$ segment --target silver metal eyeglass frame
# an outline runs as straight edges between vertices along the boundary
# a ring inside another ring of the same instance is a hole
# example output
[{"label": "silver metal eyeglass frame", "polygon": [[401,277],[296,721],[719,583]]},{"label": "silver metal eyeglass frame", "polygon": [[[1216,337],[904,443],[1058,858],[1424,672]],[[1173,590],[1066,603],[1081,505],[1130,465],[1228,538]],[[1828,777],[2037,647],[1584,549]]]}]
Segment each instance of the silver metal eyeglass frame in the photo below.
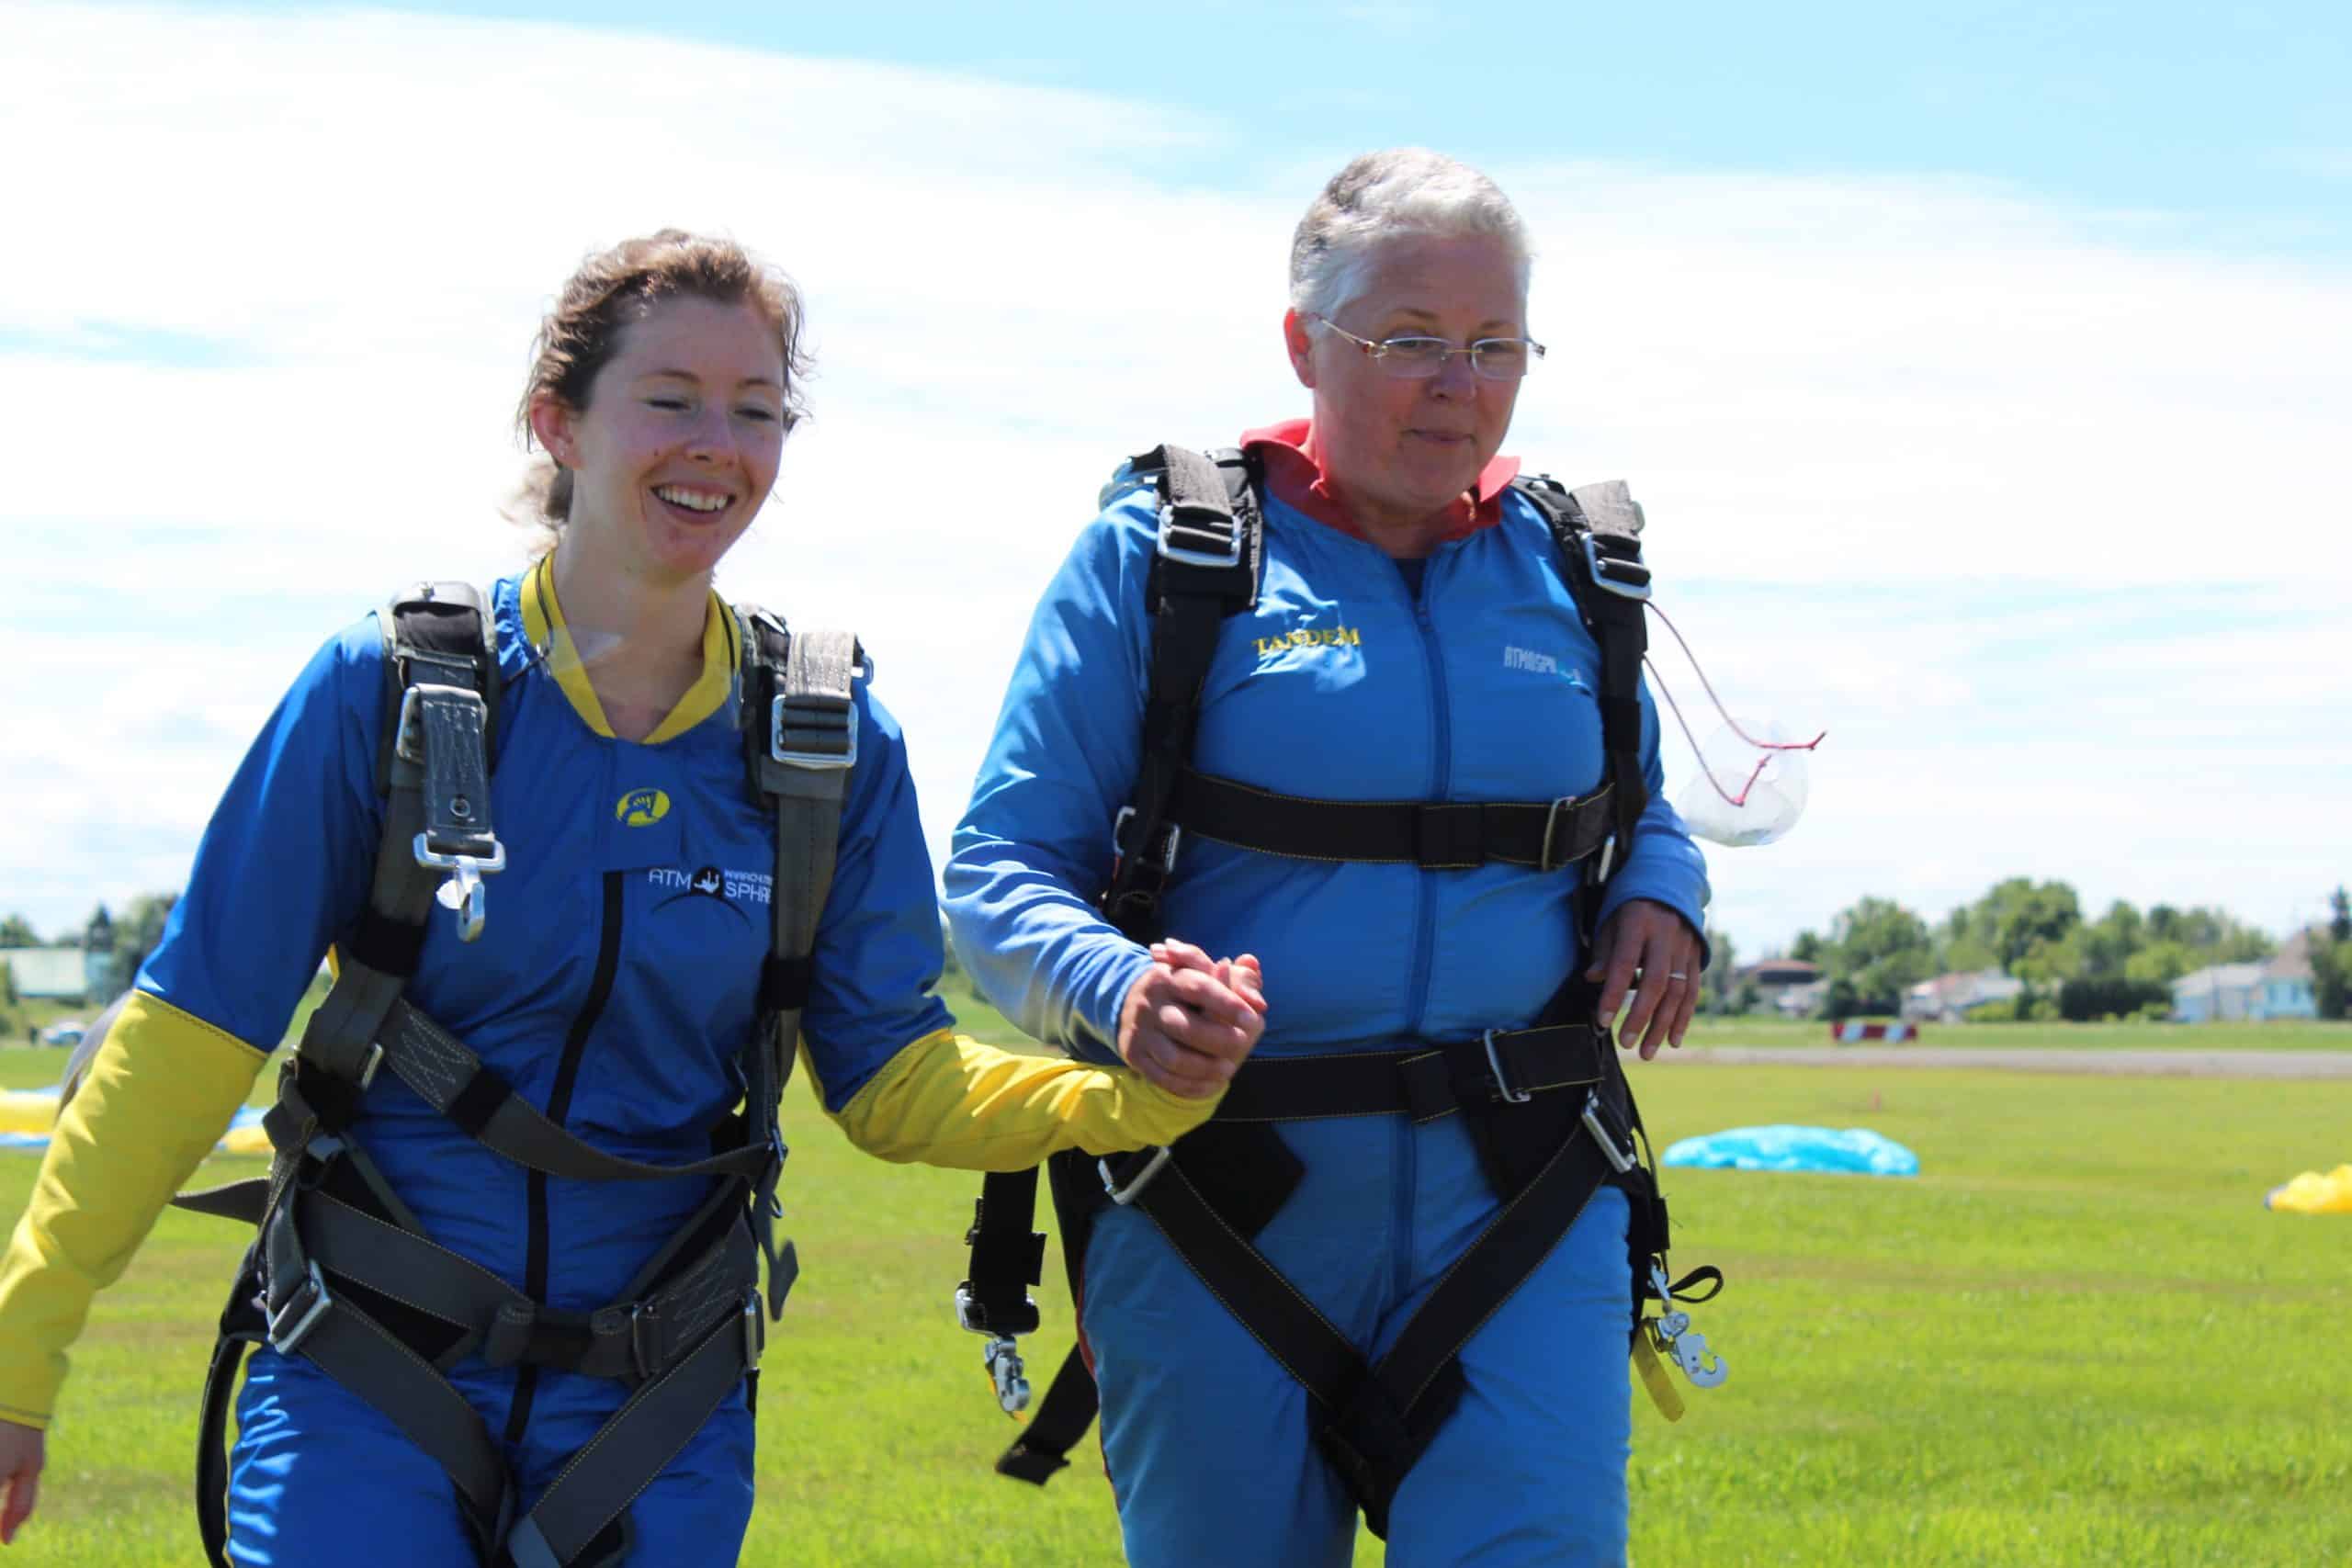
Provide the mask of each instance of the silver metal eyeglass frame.
[{"label": "silver metal eyeglass frame", "polygon": [[[1478,339],[1466,345],[1459,345],[1428,333],[1405,334],[1384,340],[1366,339],[1350,332],[1317,313],[1307,318],[1351,343],[1392,378],[1419,379],[1435,378],[1454,355],[1468,355],[1472,369],[1482,379],[1498,382],[1520,380],[1546,352],[1544,345],[1530,337],[1498,337]],[[1490,373],[1480,352],[1491,346],[1511,345],[1529,351],[1516,375]],[[1431,360],[1407,360],[1395,354],[1395,346],[1405,344],[1435,344],[1444,351]]]}]

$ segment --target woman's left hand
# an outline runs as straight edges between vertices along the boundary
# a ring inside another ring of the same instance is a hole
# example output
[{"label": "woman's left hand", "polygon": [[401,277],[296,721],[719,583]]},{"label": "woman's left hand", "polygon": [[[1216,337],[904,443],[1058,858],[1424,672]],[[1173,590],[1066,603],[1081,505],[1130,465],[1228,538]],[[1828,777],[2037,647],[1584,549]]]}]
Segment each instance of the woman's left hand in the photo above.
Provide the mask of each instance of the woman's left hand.
[{"label": "woman's left hand", "polygon": [[1652,1060],[1663,1043],[1679,1047],[1696,1007],[1702,941],[1679,913],[1653,900],[1631,899],[1611,915],[1600,929],[1585,978],[1603,984],[1596,1021],[1606,1028],[1632,991],[1632,1004],[1617,1034],[1621,1048],[1637,1044],[1642,1059]]}]

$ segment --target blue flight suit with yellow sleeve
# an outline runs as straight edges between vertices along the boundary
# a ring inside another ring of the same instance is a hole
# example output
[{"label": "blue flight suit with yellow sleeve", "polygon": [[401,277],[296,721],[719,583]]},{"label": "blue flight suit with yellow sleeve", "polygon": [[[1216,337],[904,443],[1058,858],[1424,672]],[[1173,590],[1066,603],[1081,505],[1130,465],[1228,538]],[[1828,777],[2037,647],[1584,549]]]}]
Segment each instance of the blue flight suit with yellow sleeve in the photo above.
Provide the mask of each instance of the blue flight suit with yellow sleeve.
[{"label": "blue flight suit with yellow sleeve", "polygon": [[[534,1107],[600,1150],[673,1165],[707,1156],[709,1129],[738,1100],[768,931],[775,819],[748,791],[733,694],[741,625],[713,594],[699,680],[643,743],[616,739],[582,671],[544,563],[492,593],[503,701],[492,814],[508,854],[479,942],[461,947],[451,920],[434,919],[406,998],[458,1036]],[[243,1100],[329,947],[346,936],[367,895],[382,820],[374,782],[385,697],[380,636],[370,620],[329,641],[298,679],[238,770],[201,842],[185,897],[53,1140],[32,1202],[0,1264],[0,1417],[46,1426],[93,1292],[111,1280]],[[862,683],[854,694],[861,745],[842,812],[837,867],[818,934],[801,1047],[825,1109],[859,1145],[884,1157],[980,1168],[1026,1165],[1057,1148],[1125,1149],[1178,1135],[1215,1103],[1176,1100],[1125,1072],[1012,1055],[958,1038],[932,988],[944,964],[938,914],[899,728]],[[262,1347],[249,1363],[232,1469],[231,1554],[246,1565],[470,1563],[475,1557],[445,1473],[372,1408],[306,1361]],[[490,1153],[388,1072],[372,1085],[351,1133],[432,1239],[556,1308],[589,1309],[617,1298],[646,1260],[714,1191],[714,1177],[593,1185],[537,1174]],[[740,1387],[629,1507],[634,1564],[731,1561],[752,1507],[752,1422]],[[627,1395],[616,1382],[544,1368],[493,1368],[473,1357],[450,1376],[502,1443],[525,1509]]]}]

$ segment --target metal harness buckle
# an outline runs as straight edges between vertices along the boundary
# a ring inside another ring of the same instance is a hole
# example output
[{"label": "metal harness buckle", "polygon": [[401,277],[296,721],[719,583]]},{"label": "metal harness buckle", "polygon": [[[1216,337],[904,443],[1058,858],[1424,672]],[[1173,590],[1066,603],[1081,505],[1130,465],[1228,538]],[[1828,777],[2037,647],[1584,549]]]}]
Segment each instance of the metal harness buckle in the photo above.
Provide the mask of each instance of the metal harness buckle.
[{"label": "metal harness buckle", "polygon": [[468,853],[435,851],[431,846],[429,832],[418,832],[413,848],[416,863],[422,867],[447,870],[453,874],[435,894],[436,901],[458,914],[459,940],[469,942],[478,940],[486,919],[486,894],[481,877],[503,871],[507,863],[503,843],[492,839],[493,854],[486,858]]},{"label": "metal harness buckle", "polygon": [[[958,1326],[988,1338],[983,1352],[983,1364],[989,1374],[1001,1409],[1009,1416],[1018,1415],[1030,1402],[1031,1389],[1015,1334],[996,1332],[988,1323],[985,1310],[971,1292],[968,1282],[958,1286],[954,1299]],[[1035,1302],[1024,1293],[1024,1302],[1034,1309]]]},{"label": "metal harness buckle", "polygon": [[[1538,870],[1547,873],[1559,870],[1574,862],[1555,857],[1555,846],[1559,847],[1562,823],[1574,808],[1584,803],[1584,797],[1565,795],[1553,800],[1547,811],[1538,865]],[[1607,875],[1603,870],[1602,880]]]},{"label": "metal harness buckle", "polygon": [[1142,1169],[1122,1185],[1113,1173],[1110,1157],[1098,1158],[1098,1170],[1107,1194],[1114,1204],[1124,1207],[1132,1204],[1158,1176],[1171,1157],[1172,1150],[1165,1145],[1155,1149]]},{"label": "metal harness buckle", "polygon": [[[267,1338],[271,1348],[282,1355],[291,1356],[334,1303],[326,1289],[319,1265],[314,1258],[308,1263],[307,1275],[278,1310],[267,1315]],[[283,1326],[288,1318],[296,1319],[290,1330]]]},{"label": "metal harness buckle", "polygon": [[[1208,520],[1207,525],[1189,522],[1179,524],[1176,505],[1168,502],[1159,507],[1157,550],[1160,557],[1178,563],[1213,570],[1230,570],[1240,566],[1243,548],[1242,527],[1230,514],[1201,509],[1190,509],[1193,516]],[[1180,528],[1195,535],[1213,535],[1221,524],[1231,530],[1222,550],[1204,549],[1173,543],[1173,534]]]},{"label": "metal harness buckle", "polygon": [[[425,829],[415,836],[413,852],[418,866],[454,874],[436,892],[436,900],[457,914],[460,940],[469,943],[479,938],[486,919],[486,898],[481,878],[505,869],[505,848],[489,829],[486,804],[478,813],[469,795],[480,790],[487,802],[487,780],[477,764],[481,761],[479,746],[471,757],[459,757],[462,777],[449,795],[450,781],[435,774],[429,767],[425,714],[427,705],[460,708],[471,718],[478,740],[488,712],[481,694],[466,687],[422,682],[404,687],[394,742],[396,755],[425,772]],[[436,838],[448,848],[436,847]]]},{"label": "metal harness buckle", "polygon": [[[836,709],[833,699],[805,696],[797,699],[781,694],[772,700],[770,755],[775,761],[797,767],[826,772],[852,768],[857,760],[859,723],[857,710],[853,703]],[[786,743],[787,716],[797,700],[804,728],[813,717],[830,718],[836,711],[844,716],[845,750],[819,751],[790,748]]]},{"label": "metal harness buckle", "polygon": [[1482,1041],[1497,1090],[1504,1102],[1515,1104],[1525,1103],[1532,1099],[1532,1091],[1517,1088],[1511,1084],[1500,1062],[1495,1041],[1500,1030],[1487,1029],[1482,1035]]},{"label": "metal harness buckle", "polygon": [[[1637,602],[1647,602],[1651,597],[1651,581],[1649,570],[1636,558],[1626,560],[1602,555],[1598,548],[1599,536],[1588,530],[1581,535],[1580,543],[1591,582],[1604,592]],[[1618,572],[1630,574],[1623,577],[1611,575]]]},{"label": "metal harness buckle", "polygon": [[[1159,858],[1163,874],[1172,874],[1182,836],[1181,826],[1169,822],[1165,827],[1164,847]],[[1130,805],[1122,807],[1114,820],[1112,842],[1114,861],[1121,857],[1123,841],[1127,825],[1136,815],[1136,807]]]},{"label": "metal harness buckle", "polygon": [[1603,1120],[1604,1106],[1596,1089],[1589,1091],[1582,1113],[1582,1122],[1610,1165],[1620,1174],[1630,1173],[1638,1165],[1638,1150],[1629,1134],[1622,1148]]},{"label": "metal harness buckle", "polygon": [[747,1371],[756,1371],[760,1365],[764,1344],[764,1325],[758,1289],[755,1285],[747,1292],[741,1317],[744,1360]]}]

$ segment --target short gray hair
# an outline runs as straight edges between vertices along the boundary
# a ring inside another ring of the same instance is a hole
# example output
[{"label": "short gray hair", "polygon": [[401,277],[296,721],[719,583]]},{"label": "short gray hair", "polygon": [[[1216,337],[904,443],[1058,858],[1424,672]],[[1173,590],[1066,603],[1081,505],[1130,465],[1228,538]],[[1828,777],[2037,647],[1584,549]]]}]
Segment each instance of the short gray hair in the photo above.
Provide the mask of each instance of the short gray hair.
[{"label": "short gray hair", "polygon": [[1525,293],[1532,263],[1525,226],[1509,198],[1487,175],[1461,162],[1426,149],[1403,147],[1362,154],[1335,175],[1311,204],[1295,231],[1290,262],[1291,303],[1298,312],[1329,318],[1361,294],[1373,254],[1383,241],[1407,235],[1491,235],[1504,240],[1515,262],[1521,292]]}]

